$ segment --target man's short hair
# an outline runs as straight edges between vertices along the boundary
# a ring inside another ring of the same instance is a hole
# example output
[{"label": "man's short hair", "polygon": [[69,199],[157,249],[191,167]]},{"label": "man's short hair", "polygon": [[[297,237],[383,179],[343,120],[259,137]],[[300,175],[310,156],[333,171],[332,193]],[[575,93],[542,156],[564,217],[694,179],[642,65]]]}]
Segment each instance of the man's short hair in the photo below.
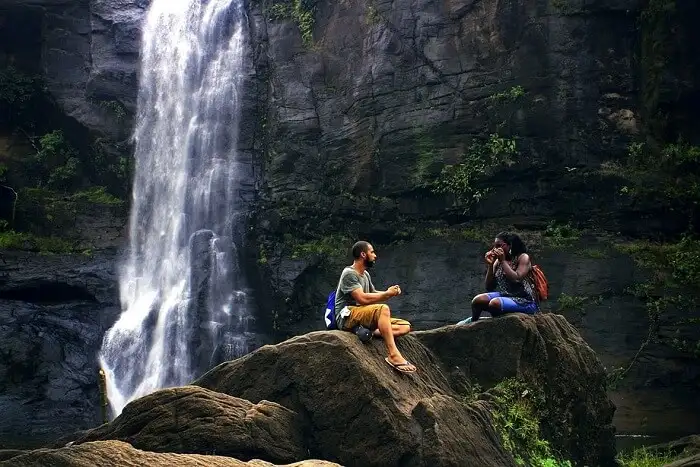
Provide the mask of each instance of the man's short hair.
[{"label": "man's short hair", "polygon": [[370,245],[368,242],[364,241],[358,241],[353,245],[352,250],[352,254],[354,259],[358,259],[361,257],[361,253],[370,251],[369,250]]}]

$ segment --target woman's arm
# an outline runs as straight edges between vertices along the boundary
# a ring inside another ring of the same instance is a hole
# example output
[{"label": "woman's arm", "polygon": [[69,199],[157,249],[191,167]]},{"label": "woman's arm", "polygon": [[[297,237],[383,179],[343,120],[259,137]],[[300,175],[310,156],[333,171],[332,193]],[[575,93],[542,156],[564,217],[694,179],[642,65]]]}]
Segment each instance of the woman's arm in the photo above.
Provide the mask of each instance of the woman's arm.
[{"label": "woman's arm", "polygon": [[487,263],[487,271],[485,279],[485,288],[488,293],[494,290],[495,286],[494,271],[495,261],[491,261],[493,262]]},{"label": "woman's arm", "polygon": [[527,276],[530,271],[531,266],[531,262],[528,254],[522,254],[518,259],[517,269],[515,270],[512,268],[508,261],[502,261],[502,266],[504,274],[509,281],[516,282],[520,282]]}]

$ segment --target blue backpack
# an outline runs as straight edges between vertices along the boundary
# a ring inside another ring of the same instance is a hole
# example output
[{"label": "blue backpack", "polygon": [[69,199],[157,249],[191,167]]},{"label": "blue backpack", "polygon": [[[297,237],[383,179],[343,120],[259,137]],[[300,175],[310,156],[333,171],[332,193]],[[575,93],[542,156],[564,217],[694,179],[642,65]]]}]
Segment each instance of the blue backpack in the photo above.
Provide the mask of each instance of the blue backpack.
[{"label": "blue backpack", "polygon": [[335,318],[335,306],[336,290],[333,290],[329,295],[327,300],[327,304],[324,313],[324,319],[327,330],[332,330],[337,329],[337,326]]}]

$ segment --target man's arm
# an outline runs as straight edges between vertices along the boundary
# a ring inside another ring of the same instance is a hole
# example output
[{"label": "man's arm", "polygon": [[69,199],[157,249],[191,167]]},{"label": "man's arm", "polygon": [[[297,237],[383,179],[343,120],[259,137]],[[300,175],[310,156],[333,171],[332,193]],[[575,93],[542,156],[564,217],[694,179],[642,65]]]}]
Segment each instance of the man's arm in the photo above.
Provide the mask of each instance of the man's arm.
[{"label": "man's arm", "polygon": [[400,289],[398,285],[394,285],[385,291],[379,291],[367,293],[364,292],[361,287],[356,288],[352,290],[351,294],[355,300],[360,305],[367,305],[379,303],[399,294],[400,293]]}]

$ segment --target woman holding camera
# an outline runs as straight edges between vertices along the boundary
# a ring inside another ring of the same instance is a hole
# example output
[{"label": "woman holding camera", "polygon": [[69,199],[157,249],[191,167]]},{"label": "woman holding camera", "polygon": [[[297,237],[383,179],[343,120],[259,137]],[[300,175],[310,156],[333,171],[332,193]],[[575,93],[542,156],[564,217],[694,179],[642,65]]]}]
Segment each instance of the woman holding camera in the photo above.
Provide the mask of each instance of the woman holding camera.
[{"label": "woman holding camera", "polygon": [[531,261],[525,245],[518,235],[507,232],[497,234],[492,248],[484,256],[487,267],[485,282],[486,293],[475,296],[472,301],[472,317],[457,324],[464,324],[477,321],[483,311],[487,311],[494,317],[509,313],[519,312],[529,314],[533,314],[539,311],[535,291],[529,277],[531,267]]}]

